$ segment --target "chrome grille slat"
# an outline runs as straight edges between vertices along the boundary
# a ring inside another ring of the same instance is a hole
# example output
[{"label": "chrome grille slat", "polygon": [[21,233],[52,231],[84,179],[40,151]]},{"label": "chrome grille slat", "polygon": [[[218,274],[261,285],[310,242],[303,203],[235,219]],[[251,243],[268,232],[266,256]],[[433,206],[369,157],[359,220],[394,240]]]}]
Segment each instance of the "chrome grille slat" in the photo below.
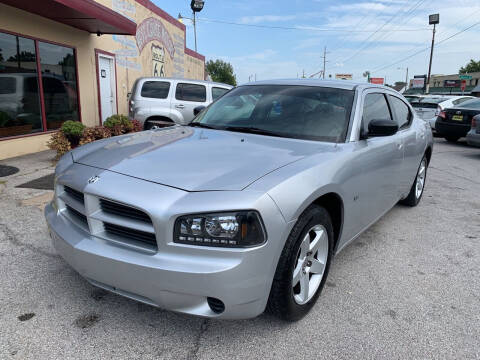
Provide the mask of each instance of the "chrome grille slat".
[{"label": "chrome grille slat", "polygon": [[79,201],[75,198],[70,196],[66,193],[62,193],[57,197],[61,200],[67,205],[69,206],[78,212],[85,215],[86,214],[85,207],[84,203]]},{"label": "chrome grille slat", "polygon": [[128,218],[114,214],[106,213],[103,211],[98,211],[90,215],[91,218],[107,223],[111,223],[115,225],[131,228],[135,230],[146,232],[154,234],[155,232],[153,224],[141,221]]},{"label": "chrome grille slat", "polygon": [[157,243],[156,242],[155,234],[145,232],[113,224],[109,223],[104,223],[105,231],[114,235],[121,237],[125,237],[131,240],[138,241],[151,245],[156,247]]},{"label": "chrome grille slat", "polygon": [[100,199],[100,206],[104,212],[109,213],[120,216],[130,218],[132,219],[149,223],[152,223],[150,217],[144,212],[134,208],[104,199]]},{"label": "chrome grille slat", "polygon": [[83,193],[72,188],[68,186],[64,186],[64,190],[69,196],[82,203],[83,205],[84,203],[84,195]]},{"label": "chrome grille slat", "polygon": [[83,214],[68,205],[66,205],[66,209],[69,215],[69,216],[77,218],[79,220],[87,226],[88,226],[88,224],[87,217]]}]

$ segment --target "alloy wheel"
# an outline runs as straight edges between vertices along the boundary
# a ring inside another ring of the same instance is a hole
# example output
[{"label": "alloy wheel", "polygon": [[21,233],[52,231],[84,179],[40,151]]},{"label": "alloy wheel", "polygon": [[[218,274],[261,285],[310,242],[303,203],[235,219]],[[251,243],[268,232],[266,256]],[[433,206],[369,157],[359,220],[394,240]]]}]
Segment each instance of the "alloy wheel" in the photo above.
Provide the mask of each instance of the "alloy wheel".
[{"label": "alloy wheel", "polygon": [[292,283],[294,299],[297,304],[302,305],[310,301],[317,291],[321,283],[325,269],[328,256],[329,247],[328,234],[326,228],[322,225],[314,225],[307,233],[302,241],[299,249],[295,266],[293,273]]},{"label": "alloy wheel", "polygon": [[420,165],[417,175],[415,193],[416,198],[419,199],[421,196],[423,192],[425,182],[426,174],[426,161],[427,160],[423,159]]}]

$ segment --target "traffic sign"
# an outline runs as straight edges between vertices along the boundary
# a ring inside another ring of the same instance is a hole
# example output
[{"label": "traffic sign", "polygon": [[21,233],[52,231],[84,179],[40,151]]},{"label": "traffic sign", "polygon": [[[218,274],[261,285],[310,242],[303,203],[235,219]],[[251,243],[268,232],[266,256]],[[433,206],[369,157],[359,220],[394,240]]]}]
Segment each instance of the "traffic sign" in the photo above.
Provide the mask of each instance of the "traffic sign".
[{"label": "traffic sign", "polygon": [[468,80],[472,79],[472,76],[470,75],[460,75],[459,78],[461,80]]}]

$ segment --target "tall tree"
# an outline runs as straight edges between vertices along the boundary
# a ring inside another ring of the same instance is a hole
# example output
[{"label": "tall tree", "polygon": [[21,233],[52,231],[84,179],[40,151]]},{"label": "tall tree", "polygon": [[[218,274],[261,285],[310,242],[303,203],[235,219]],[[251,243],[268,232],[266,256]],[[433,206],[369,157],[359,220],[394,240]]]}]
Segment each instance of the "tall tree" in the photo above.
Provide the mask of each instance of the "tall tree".
[{"label": "tall tree", "polygon": [[471,59],[469,63],[463,67],[460,68],[459,73],[462,74],[476,72],[480,72],[480,60],[478,61]]},{"label": "tall tree", "polygon": [[213,81],[220,82],[232,85],[232,86],[236,86],[236,78],[233,70],[233,66],[229,63],[218,59],[214,61],[210,59],[206,64],[206,70],[210,75]]}]

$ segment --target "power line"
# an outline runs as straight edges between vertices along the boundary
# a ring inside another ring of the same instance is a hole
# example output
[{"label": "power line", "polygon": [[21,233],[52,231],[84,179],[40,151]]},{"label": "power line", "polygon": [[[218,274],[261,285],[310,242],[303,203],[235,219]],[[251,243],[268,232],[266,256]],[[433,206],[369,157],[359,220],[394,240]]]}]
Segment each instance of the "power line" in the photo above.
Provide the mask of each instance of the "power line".
[{"label": "power line", "polygon": [[[388,68],[398,64],[419,54],[430,49],[430,46],[427,47],[422,49],[408,56],[388,65],[372,70],[372,73],[375,72],[381,71]],[[467,31],[476,26],[480,24],[480,21],[479,21],[456,33],[436,43],[436,46],[438,46],[445,42],[462,33]]]},{"label": "power line", "polygon": [[[216,23],[257,28],[274,29],[290,30],[307,31],[332,32],[362,33],[369,33],[377,31],[386,32],[392,31],[392,29],[374,30],[353,30],[350,28],[332,28],[328,29],[322,28],[318,28],[314,26],[294,26],[296,27],[282,26],[265,25],[257,24],[249,24],[239,23],[221,20],[202,18],[198,18],[197,22],[200,20],[204,22]],[[412,29],[401,29],[396,31],[406,32],[410,32],[429,31],[429,28],[414,28]]]},{"label": "power line", "polygon": [[[366,49],[369,45],[368,41],[379,32],[381,32],[384,27],[390,23],[403,12],[403,8],[402,7],[402,11],[397,12],[389,19],[362,42],[358,50],[352,55],[341,61],[343,63],[344,63],[352,59]],[[418,5],[422,3],[426,0],[417,0],[419,1],[408,10],[407,9],[407,13],[413,9],[416,9],[416,6],[420,6]]]}]

